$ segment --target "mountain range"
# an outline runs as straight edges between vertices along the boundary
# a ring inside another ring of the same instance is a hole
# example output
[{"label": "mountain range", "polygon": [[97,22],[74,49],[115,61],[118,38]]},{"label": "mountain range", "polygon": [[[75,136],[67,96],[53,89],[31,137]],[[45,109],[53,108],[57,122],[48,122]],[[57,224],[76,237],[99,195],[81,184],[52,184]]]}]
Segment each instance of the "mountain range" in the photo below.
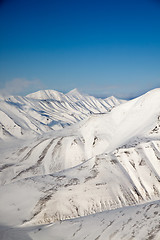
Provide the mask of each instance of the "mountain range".
[{"label": "mountain range", "polygon": [[105,99],[96,98],[92,96],[81,94],[75,89],[66,94],[61,93],[54,90],[43,90],[24,96],[12,96],[0,99],[0,148],[1,155],[0,166],[0,233],[5,240],[12,239],[44,239],[48,240],[73,239],[103,240],[110,239],[160,239],[160,233],[160,132],[160,89],[155,89],[135,99],[128,101],[118,99],[113,96]]}]

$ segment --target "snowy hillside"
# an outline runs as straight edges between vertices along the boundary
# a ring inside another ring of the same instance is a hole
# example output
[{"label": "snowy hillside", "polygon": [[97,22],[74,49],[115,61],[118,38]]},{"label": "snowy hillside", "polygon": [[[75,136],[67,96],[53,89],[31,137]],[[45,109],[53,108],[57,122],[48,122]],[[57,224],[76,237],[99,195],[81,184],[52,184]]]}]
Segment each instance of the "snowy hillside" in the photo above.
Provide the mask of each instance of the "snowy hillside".
[{"label": "snowy hillside", "polygon": [[100,240],[127,240],[131,239],[142,240],[148,240],[150,239],[159,240],[160,238],[159,222],[160,216],[160,201],[156,201],[137,206],[121,208],[114,210],[106,211],[85,217],[76,218],[76,219],[62,221],[55,223],[43,225],[26,227],[12,227],[0,226],[1,240],[19,240],[17,239],[26,240],[45,240],[43,239],[52,240],[63,240],[61,239],[70,240],[80,240],[82,239],[91,240],[95,239]]},{"label": "snowy hillside", "polygon": [[[0,102],[2,130],[1,138],[6,141],[1,141],[0,190],[0,226],[14,226],[16,234],[20,234],[17,226],[23,226],[22,234],[28,234],[33,239],[102,239],[147,239],[151,237],[158,240],[160,236],[159,231],[158,211],[160,196],[160,89],[156,89],[128,102],[124,102],[111,97],[104,100],[80,94],[76,88],[69,93],[64,94],[51,90],[41,91],[31,94],[26,97],[11,97]],[[38,227],[27,227],[32,225],[46,224],[63,220],[63,222],[40,227],[40,232]],[[1,228],[5,237],[5,228]],[[95,231],[91,231],[93,223]],[[14,137],[14,141],[10,140]],[[67,219],[74,219],[65,221]]]},{"label": "snowy hillside", "polygon": [[160,214],[160,201],[157,201],[138,206],[131,207],[127,207],[96,214],[90,216],[61,222],[61,223],[52,224],[28,231],[30,236],[35,240],[41,240],[46,239],[47,235],[49,240],[54,236],[57,240],[63,239],[65,235],[65,240],[77,240],[82,239],[91,240],[95,239],[104,240],[112,239],[113,240],[118,240],[139,239],[143,240],[150,239],[154,239],[159,240],[160,238],[159,224]]}]

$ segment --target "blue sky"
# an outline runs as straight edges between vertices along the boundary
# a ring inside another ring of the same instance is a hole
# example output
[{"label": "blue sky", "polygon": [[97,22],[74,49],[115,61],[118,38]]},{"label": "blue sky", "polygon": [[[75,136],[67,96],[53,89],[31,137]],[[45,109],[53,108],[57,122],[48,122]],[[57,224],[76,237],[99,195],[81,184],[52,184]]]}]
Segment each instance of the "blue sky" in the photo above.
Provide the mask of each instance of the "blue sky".
[{"label": "blue sky", "polygon": [[98,96],[106,96],[113,95],[124,98],[130,98],[138,95],[148,90],[156,87],[160,87],[160,0],[114,0],[110,1],[94,0],[25,0],[0,0],[0,7],[0,92],[7,91],[12,94],[24,94],[41,89],[53,89],[66,92],[74,88],[77,88],[84,92]]}]

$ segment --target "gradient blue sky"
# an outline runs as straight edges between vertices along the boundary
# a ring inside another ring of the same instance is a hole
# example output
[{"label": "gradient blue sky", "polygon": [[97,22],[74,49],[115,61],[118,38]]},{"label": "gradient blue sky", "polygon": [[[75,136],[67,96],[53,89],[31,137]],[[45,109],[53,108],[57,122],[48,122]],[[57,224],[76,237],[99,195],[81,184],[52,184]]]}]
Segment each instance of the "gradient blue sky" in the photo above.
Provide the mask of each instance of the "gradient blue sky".
[{"label": "gradient blue sky", "polygon": [[109,1],[95,0],[0,0],[0,92],[7,91],[12,94],[23,94],[42,89],[53,89],[65,92],[75,88],[87,93],[102,96],[114,95],[118,97],[127,98],[135,96],[155,87],[160,87],[160,0],[111,0]]}]

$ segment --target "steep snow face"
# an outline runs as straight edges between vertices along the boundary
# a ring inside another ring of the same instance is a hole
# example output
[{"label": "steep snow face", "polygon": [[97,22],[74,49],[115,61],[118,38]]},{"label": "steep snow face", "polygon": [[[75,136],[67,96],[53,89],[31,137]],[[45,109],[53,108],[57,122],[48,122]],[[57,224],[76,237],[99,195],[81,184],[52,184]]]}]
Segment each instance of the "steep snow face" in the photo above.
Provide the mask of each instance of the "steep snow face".
[{"label": "steep snow face", "polygon": [[101,99],[97,99],[91,96],[86,96],[82,95],[76,90],[74,90],[69,93],[65,95],[62,93],[52,90],[43,90],[38,92],[27,95],[27,97],[11,97],[0,101],[0,138],[5,140],[9,139],[13,137],[21,138],[25,138],[33,136],[41,135],[52,130],[62,129],[64,126],[73,124],[83,119],[92,114],[99,113],[105,113],[111,110],[115,106],[121,104],[118,100],[111,104],[105,100]]}]

